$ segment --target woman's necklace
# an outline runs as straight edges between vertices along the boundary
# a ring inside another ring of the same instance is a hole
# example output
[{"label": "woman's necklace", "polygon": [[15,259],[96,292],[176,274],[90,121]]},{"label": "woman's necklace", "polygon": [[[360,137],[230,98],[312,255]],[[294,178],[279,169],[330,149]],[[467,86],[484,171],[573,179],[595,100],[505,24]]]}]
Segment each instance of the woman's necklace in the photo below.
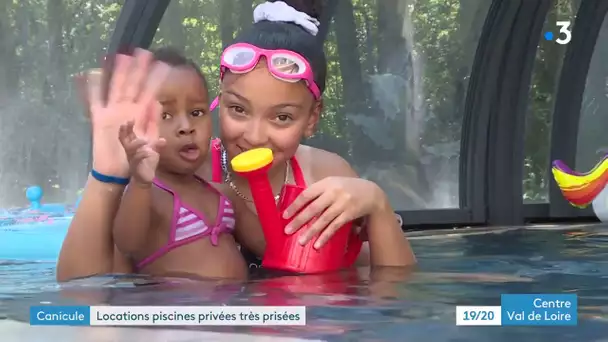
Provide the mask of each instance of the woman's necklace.
[{"label": "woman's necklace", "polygon": [[[228,160],[226,151],[222,145],[221,154],[221,164],[223,171],[225,175],[225,182],[228,183],[232,190],[242,199],[248,202],[254,202],[250,198],[243,194],[234,183],[232,179],[231,173],[228,169],[227,158]],[[286,166],[285,176],[283,184],[287,184],[289,177],[289,164],[287,161]],[[280,198],[280,193],[274,196],[275,204]]]}]

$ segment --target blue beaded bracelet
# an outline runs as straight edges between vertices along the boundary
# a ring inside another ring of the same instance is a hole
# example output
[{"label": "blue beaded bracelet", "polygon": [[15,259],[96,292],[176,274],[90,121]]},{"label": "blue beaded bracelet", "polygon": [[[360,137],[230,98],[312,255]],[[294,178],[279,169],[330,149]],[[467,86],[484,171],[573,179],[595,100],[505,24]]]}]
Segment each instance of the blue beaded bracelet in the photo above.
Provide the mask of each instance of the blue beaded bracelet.
[{"label": "blue beaded bracelet", "polygon": [[101,182],[106,183],[112,183],[122,185],[128,185],[130,180],[128,179],[130,178],[124,178],[112,176],[105,175],[98,172],[92,169],[90,174],[94,177],[93,178]]}]

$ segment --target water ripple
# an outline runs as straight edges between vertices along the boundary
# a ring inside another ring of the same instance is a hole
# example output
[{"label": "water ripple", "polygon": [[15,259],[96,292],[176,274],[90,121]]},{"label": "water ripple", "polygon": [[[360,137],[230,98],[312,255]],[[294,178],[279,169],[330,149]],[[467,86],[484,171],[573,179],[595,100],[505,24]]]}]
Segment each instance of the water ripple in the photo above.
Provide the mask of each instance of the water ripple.
[{"label": "water ripple", "polygon": [[[28,320],[28,306],[42,303],[51,304],[170,305],[303,305],[308,307],[307,327],[232,327],[212,328],[188,327],[192,329],[323,339],[330,341],[379,341],[428,340],[431,335],[433,341],[509,341],[513,339],[543,341],[602,341],[608,328],[608,232],[578,228],[574,230],[514,230],[493,234],[413,240],[412,245],[419,259],[419,267],[415,270],[388,268],[371,271],[365,268],[354,271],[320,276],[275,276],[258,272],[248,283],[222,283],[203,279],[161,278],[133,275],[94,277],[59,285],[54,282],[54,262],[14,261],[0,261],[0,319]],[[455,305],[499,305],[501,293],[576,293],[579,298],[579,325],[576,329],[515,327],[511,328],[459,328],[454,325]]]}]

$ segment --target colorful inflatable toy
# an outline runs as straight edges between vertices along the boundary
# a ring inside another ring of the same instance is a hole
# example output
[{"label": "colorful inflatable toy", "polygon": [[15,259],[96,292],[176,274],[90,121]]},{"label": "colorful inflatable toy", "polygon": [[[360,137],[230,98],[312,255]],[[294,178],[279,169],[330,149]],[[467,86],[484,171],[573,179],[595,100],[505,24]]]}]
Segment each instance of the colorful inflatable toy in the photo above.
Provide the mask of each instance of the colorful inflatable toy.
[{"label": "colorful inflatable toy", "polygon": [[30,207],[20,208],[13,208],[0,210],[0,227],[24,224],[43,223],[53,223],[56,218],[72,218],[76,206],[79,202],[80,196],[75,206],[56,203],[42,203],[43,191],[41,187],[37,186],[27,188],[25,195],[30,203]]},{"label": "colorful inflatable toy", "polygon": [[585,208],[591,204],[596,216],[603,222],[608,222],[608,191],[606,188],[608,181],[608,154],[601,159],[592,170],[586,173],[580,173],[571,169],[564,163],[558,160],[553,162],[552,172],[555,180],[563,195],[568,202],[575,207],[580,208]]},{"label": "colorful inflatable toy", "polygon": [[26,197],[30,203],[29,207],[22,208],[0,209],[0,260],[56,260],[67,231],[70,222],[74,214],[75,206],[56,203],[42,203],[43,191],[40,186],[32,186],[26,190]]}]

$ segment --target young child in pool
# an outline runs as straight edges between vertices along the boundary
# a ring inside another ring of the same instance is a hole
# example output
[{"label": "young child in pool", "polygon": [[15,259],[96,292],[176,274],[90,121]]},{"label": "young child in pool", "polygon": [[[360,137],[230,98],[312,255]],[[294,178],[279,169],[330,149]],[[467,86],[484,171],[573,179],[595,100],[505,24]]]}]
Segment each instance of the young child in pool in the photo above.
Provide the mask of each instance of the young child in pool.
[{"label": "young child in pool", "polygon": [[235,218],[231,202],[217,189],[195,174],[206,158],[209,150],[212,128],[207,86],[205,78],[196,65],[169,47],[154,52],[155,59],[171,66],[170,74],[160,90],[157,99],[162,107],[162,113],[157,123],[159,140],[155,143],[135,134],[133,121],[120,127],[119,138],[129,161],[131,178],[121,201],[113,227],[113,237],[117,248],[130,259],[136,272],[156,275],[185,274],[202,277],[239,279],[247,276],[246,265],[233,236]]}]

